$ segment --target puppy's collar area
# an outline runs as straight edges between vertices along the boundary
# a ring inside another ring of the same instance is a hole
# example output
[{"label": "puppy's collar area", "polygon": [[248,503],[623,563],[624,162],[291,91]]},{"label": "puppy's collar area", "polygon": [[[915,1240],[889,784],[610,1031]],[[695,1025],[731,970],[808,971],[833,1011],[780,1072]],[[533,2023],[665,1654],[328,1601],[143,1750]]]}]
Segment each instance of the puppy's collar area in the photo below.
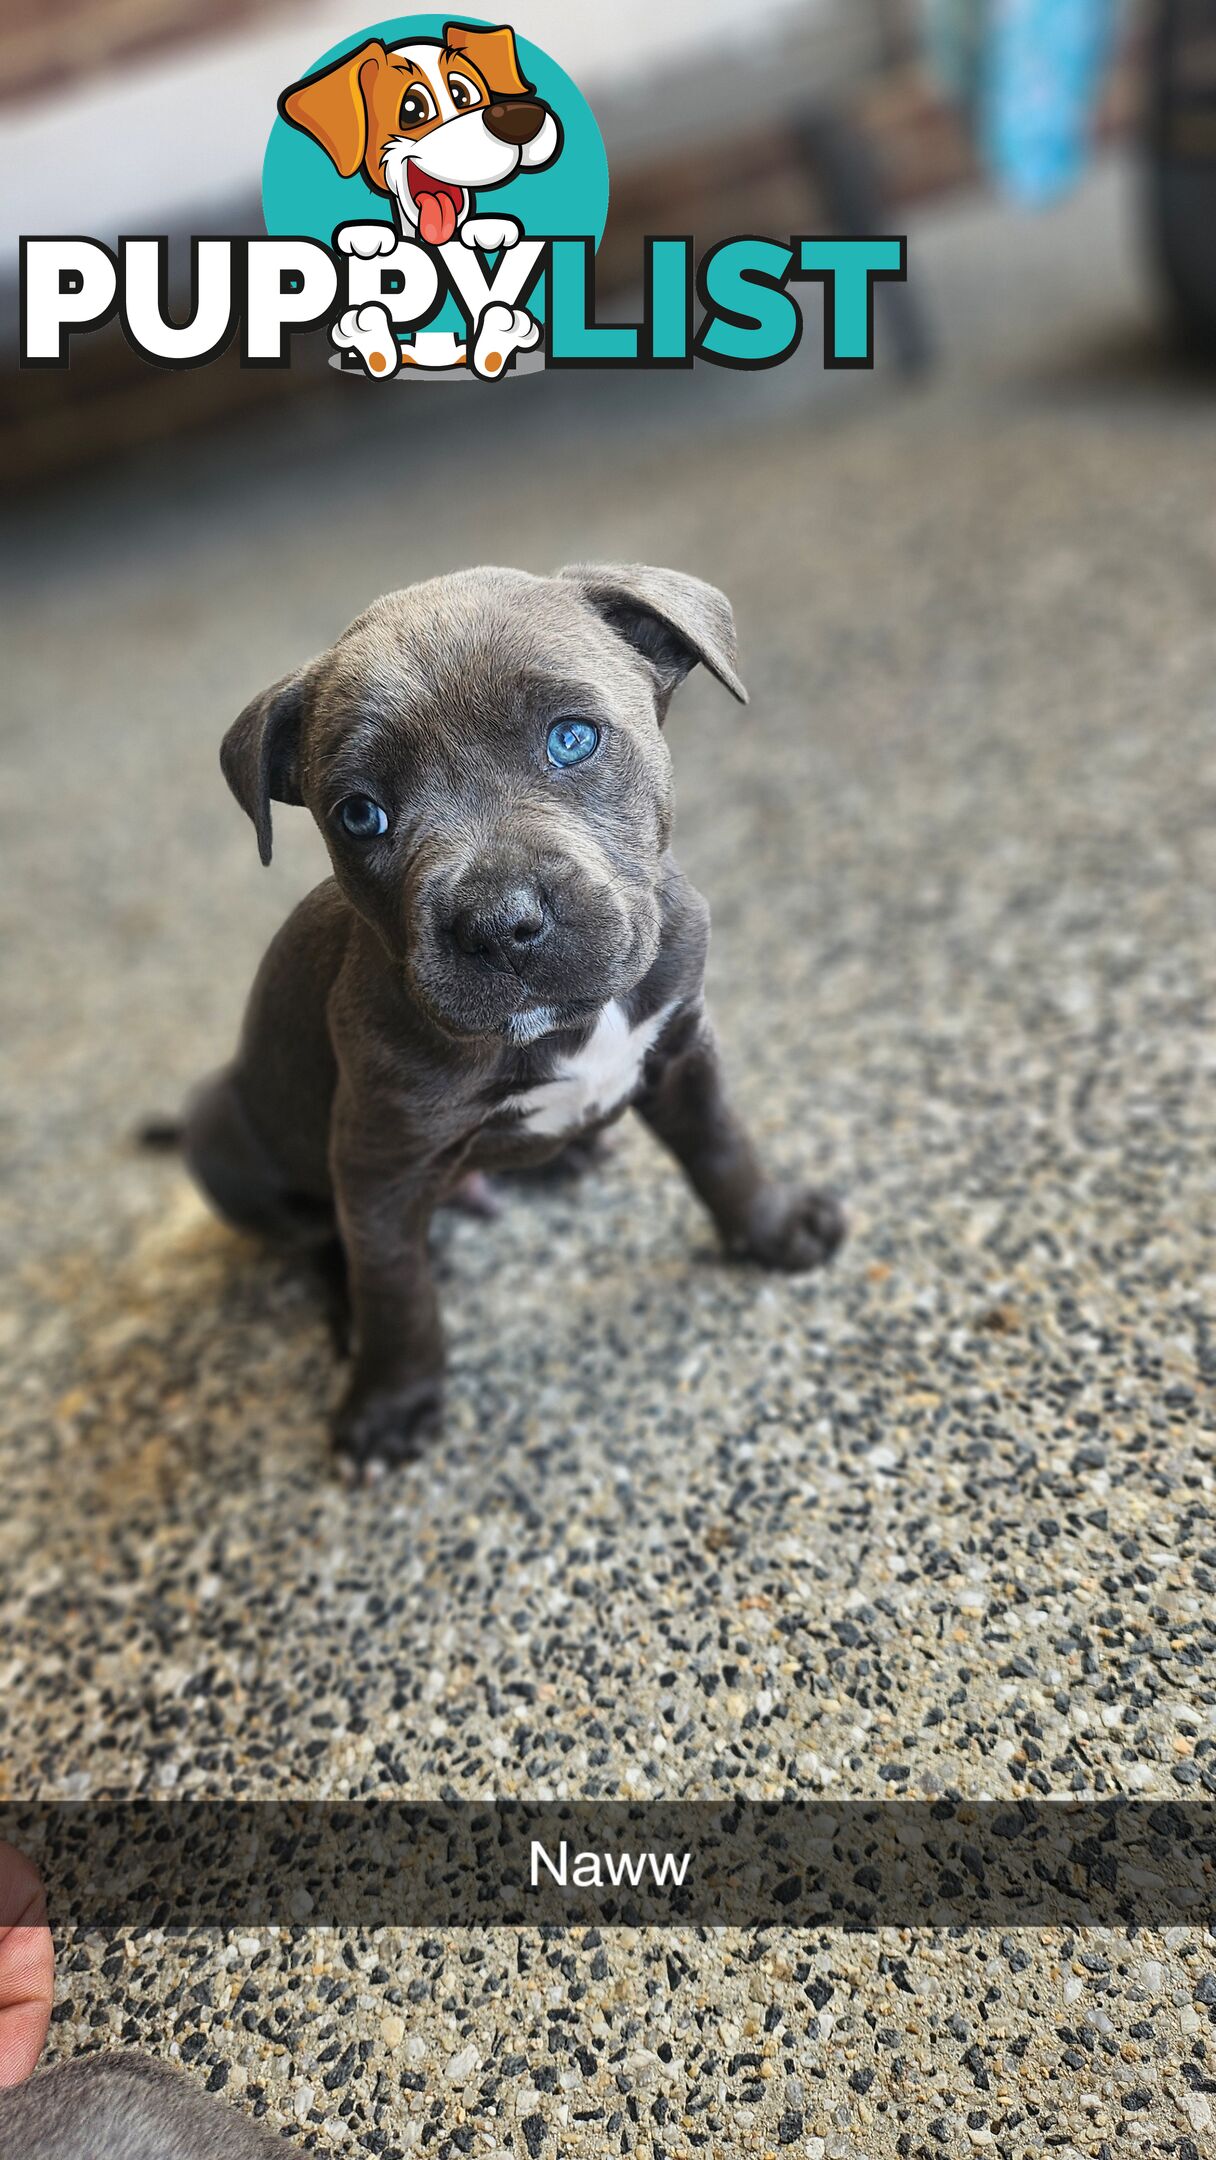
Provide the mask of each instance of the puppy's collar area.
[{"label": "puppy's collar area", "polygon": [[624,1005],[612,998],[599,1011],[577,1045],[556,1053],[548,1077],[532,1081],[524,1090],[506,1098],[501,1107],[518,1118],[522,1126],[532,1134],[555,1138],[576,1131],[619,1110],[635,1095],[643,1079],[646,1063],[678,1001],[672,1000],[644,1019],[631,1020]]}]

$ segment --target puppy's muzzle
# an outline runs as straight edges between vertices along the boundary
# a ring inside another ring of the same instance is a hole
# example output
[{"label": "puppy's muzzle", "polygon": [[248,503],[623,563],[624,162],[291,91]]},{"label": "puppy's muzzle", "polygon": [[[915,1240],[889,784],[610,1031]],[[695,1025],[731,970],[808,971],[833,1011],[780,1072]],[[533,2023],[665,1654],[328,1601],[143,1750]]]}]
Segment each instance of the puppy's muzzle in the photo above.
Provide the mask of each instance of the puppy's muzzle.
[{"label": "puppy's muzzle", "polygon": [[525,100],[514,100],[510,102],[496,102],[485,110],[484,123],[489,133],[496,139],[504,143],[521,148],[534,140],[544,125],[545,107],[537,101]]},{"label": "puppy's muzzle", "polygon": [[547,898],[537,885],[522,883],[489,900],[482,896],[457,906],[448,923],[448,933],[458,952],[470,959],[479,960],[503,972],[521,973],[551,931],[553,918]]},{"label": "puppy's muzzle", "polygon": [[640,979],[658,949],[659,911],[655,887],[644,865],[618,866],[584,824],[562,819],[551,802],[538,809],[500,795],[492,810],[467,820],[467,830],[456,840],[446,832],[417,848],[402,896],[401,945],[412,986],[439,1025],[457,1036],[500,1034],[515,1017],[536,1007],[586,1011],[620,995]]}]

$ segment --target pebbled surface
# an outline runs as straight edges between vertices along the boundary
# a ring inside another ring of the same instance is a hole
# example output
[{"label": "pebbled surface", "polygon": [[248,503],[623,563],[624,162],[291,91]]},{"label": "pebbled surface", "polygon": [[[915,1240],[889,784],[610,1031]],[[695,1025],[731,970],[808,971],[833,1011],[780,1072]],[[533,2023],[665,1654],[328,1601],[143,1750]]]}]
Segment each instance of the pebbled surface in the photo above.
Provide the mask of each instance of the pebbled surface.
[{"label": "pebbled surface", "polygon": [[[393,393],[427,537],[405,536],[362,392],[230,445],[189,447],[31,509],[15,536],[6,603],[3,1138],[14,1159],[2,1227],[14,1273],[0,1391],[0,1791],[646,1794],[1216,1791],[1212,1086],[1216,860],[1216,407],[1155,351],[1109,173],[1047,225],[968,210],[925,230],[922,257],[952,358],[926,390],[822,380],[808,361],[769,379],[515,385],[482,401],[457,462]],[[673,717],[683,859],[714,905],[713,1001],[741,1100],[776,1163],[845,1195],[852,1234],[826,1274],[790,1279],[719,1264],[694,1204],[638,1129],[583,1183],[513,1187],[498,1221],[446,1217],[437,1237],[454,1355],[443,1443],[374,1492],[343,1490],[327,1462],[323,1414],[338,1381],[317,1296],[210,1222],[171,1160],[136,1155],[126,1136],[225,1053],[257,955],[322,858],[299,815],[281,811],[270,875],[215,769],[221,728],[250,692],[323,643],[378,589],[479,555],[541,567],[586,557],[670,559],[722,582],[738,604],[748,715],[696,680]],[[1216,2117],[1209,1946],[1182,1929],[1161,1934],[370,1936],[282,1934],[64,1945],[57,2049],[142,2042],[330,2154],[795,2154],[1204,2152]],[[515,399],[512,437],[493,440],[496,396]]]}]

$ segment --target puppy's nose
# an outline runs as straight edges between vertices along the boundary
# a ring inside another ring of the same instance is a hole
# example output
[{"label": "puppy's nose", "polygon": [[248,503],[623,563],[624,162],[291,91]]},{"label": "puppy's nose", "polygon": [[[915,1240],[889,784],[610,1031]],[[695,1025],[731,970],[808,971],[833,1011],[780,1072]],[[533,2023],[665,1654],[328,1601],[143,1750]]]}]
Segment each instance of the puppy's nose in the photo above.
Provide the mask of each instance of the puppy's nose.
[{"label": "puppy's nose", "polygon": [[542,105],[534,101],[513,101],[509,103],[498,102],[489,106],[485,114],[485,126],[496,139],[508,144],[521,147],[534,140],[544,124],[545,113]]},{"label": "puppy's nose", "polygon": [[549,925],[549,915],[542,895],[535,886],[520,884],[490,903],[475,901],[459,906],[451,920],[451,933],[457,946],[467,956],[488,960],[493,964],[514,968],[545,938]]}]

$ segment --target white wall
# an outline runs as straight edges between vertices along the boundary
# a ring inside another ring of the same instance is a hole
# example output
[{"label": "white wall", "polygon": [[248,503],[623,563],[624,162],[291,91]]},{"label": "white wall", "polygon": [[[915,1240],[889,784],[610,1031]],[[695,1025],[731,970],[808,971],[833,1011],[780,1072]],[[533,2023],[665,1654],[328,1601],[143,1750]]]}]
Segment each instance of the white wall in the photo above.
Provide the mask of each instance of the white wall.
[{"label": "white wall", "polygon": [[[202,207],[256,196],[264,148],[279,91],[323,52],[389,11],[369,0],[306,0],[285,17],[246,31],[148,56],[38,103],[0,109],[0,279],[15,272],[16,239],[21,232],[83,232],[108,240],[125,231],[160,230]],[[569,0],[517,0],[504,12],[518,32],[550,52],[590,96],[626,91],[631,76],[653,79],[662,64],[702,61],[717,43],[731,48],[741,73],[794,30],[814,26],[814,19],[864,11],[869,0],[749,0],[743,32],[741,0],[613,0],[611,5],[571,5]]]}]

